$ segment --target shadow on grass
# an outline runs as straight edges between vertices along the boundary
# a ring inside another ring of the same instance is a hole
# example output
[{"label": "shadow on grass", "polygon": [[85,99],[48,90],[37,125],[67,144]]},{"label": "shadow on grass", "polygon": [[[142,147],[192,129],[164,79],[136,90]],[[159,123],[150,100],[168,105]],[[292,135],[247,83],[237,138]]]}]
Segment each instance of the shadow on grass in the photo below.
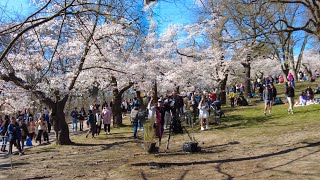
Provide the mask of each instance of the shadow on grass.
[{"label": "shadow on grass", "polygon": [[307,145],[298,147],[291,148],[283,150],[276,152],[266,154],[255,156],[239,158],[234,158],[217,160],[203,161],[183,162],[165,163],[147,162],[143,163],[139,163],[131,164],[131,166],[150,166],[151,163],[154,167],[155,163],[158,167],[163,168],[165,168],[173,166],[181,166],[200,165],[210,164],[219,163],[224,163],[237,162],[253,160],[266,158],[280,155],[285,154],[301,149],[305,148],[314,147],[320,146],[320,142],[315,142],[317,143],[307,143]]},{"label": "shadow on grass", "polygon": [[98,146],[102,146],[100,147],[104,150],[109,149],[114,146],[120,146],[127,143],[134,142],[134,140],[126,140],[128,141],[124,141],[116,142],[108,144],[100,143],[96,144],[82,143],[75,143],[72,145],[76,146],[83,147],[90,146],[88,147]]},{"label": "shadow on grass", "polygon": [[[9,157],[8,159],[8,163],[4,163],[0,164],[0,169],[7,169],[11,168],[11,165]],[[20,162],[18,163],[13,163],[13,167],[15,168],[15,167],[23,165],[27,165],[31,163],[24,162]]]}]

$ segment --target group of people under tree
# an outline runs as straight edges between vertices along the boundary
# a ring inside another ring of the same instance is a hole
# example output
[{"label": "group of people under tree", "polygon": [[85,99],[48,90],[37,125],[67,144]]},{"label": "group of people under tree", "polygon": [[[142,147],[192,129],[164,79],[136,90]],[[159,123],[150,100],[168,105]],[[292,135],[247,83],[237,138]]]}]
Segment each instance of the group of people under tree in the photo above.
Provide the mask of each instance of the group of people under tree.
[{"label": "group of people under tree", "polygon": [[[206,92],[194,91],[183,94],[178,94],[175,90],[171,94],[167,94],[158,98],[151,96],[144,97],[148,103],[145,110],[142,102],[135,97],[129,100],[123,99],[121,106],[124,118],[127,113],[130,113],[130,117],[133,128],[133,137],[137,140],[137,133],[140,129],[142,132],[147,118],[150,122],[150,126],[154,132],[154,136],[158,137],[160,142],[166,128],[175,133],[182,133],[183,131],[180,119],[188,115],[191,119],[193,124],[196,124],[196,120],[199,119],[200,130],[202,131],[210,129],[211,117],[211,113],[221,112],[219,116],[223,114],[221,110],[221,104],[219,100],[219,94],[214,90],[211,92]],[[15,116],[6,115],[3,120],[0,115],[0,133],[2,136],[2,144],[1,151],[6,152],[7,139],[9,142],[9,153],[12,153],[12,145],[16,146],[20,154],[23,154],[24,145],[28,137],[36,142],[42,143],[42,138],[49,143],[49,134],[51,130],[50,116],[46,108],[40,113],[34,115],[27,110],[23,112],[19,111]],[[85,136],[88,137],[90,133],[93,138],[101,133],[102,124],[105,134],[110,134],[110,129],[113,117],[111,102],[110,105],[108,103],[91,105],[87,113],[83,106],[79,112],[76,107],[71,111],[70,115],[72,122],[72,131],[78,131],[78,122],[80,131],[84,131],[84,123],[89,129]],[[255,85],[257,86],[260,98],[264,101],[264,116],[268,115],[272,116],[272,106],[281,103],[281,98],[277,98],[277,90],[273,83],[276,82],[271,78],[266,78]],[[231,87],[230,92],[227,88],[226,94],[229,95],[231,107],[249,105],[244,95],[244,89],[243,85],[236,85]],[[291,72],[288,76],[288,81],[285,88],[286,102],[289,104],[288,113],[293,114],[295,91],[295,82]],[[310,86],[305,91],[300,94],[299,101],[295,104],[305,105],[309,101],[314,101],[315,94],[320,93],[320,89],[317,85],[314,92]]]},{"label": "group of people under tree", "polygon": [[[24,154],[23,152],[25,144],[32,145],[32,140],[35,140],[36,143],[42,144],[42,137],[43,135],[43,140],[49,143],[49,134],[51,130],[51,125],[50,121],[49,114],[46,107],[42,113],[38,113],[36,117],[33,114],[26,110],[24,112],[20,111],[15,115],[10,116],[5,114],[4,120],[0,114],[0,133],[2,137],[2,142],[1,151],[5,153],[8,140],[9,142],[9,153],[12,154],[13,144],[18,150],[20,155]],[[25,142],[28,140],[29,144]]]}]

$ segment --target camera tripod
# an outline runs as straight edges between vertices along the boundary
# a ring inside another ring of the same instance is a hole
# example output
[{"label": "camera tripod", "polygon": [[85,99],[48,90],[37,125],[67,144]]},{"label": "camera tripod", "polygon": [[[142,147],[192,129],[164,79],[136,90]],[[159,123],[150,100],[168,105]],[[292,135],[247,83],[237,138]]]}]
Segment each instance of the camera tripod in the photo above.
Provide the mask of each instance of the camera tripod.
[{"label": "camera tripod", "polygon": [[[174,127],[173,120],[173,118],[171,118],[170,123],[169,132],[166,144],[166,149],[168,150],[169,148],[169,146],[171,135],[173,133],[175,132],[172,132]],[[196,141],[194,137],[191,137],[190,133],[188,131],[185,126],[181,124],[181,121],[180,124],[182,128],[187,134],[190,140],[192,141]],[[174,121],[179,121],[177,122],[178,124],[180,120],[179,119],[179,115],[178,118]]]}]

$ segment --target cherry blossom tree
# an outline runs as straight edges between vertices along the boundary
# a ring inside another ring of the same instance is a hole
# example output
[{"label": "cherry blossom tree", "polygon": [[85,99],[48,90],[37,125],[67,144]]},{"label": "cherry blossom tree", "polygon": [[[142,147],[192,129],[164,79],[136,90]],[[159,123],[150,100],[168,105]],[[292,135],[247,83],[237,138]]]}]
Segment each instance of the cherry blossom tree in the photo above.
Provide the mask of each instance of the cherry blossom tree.
[{"label": "cherry blossom tree", "polygon": [[[129,42],[123,39],[131,38],[133,34],[139,33],[139,26],[134,12],[135,5],[130,8],[124,8],[124,4],[120,1],[114,1],[110,2],[101,0],[95,1],[86,1],[66,0],[54,1],[50,0],[46,1],[35,1],[39,7],[37,11],[28,17],[23,21],[9,22],[3,23],[0,30],[2,52],[0,58],[2,65],[0,71],[0,83],[6,87],[13,86],[32,94],[37,99],[50,108],[52,112],[51,117],[56,135],[57,144],[70,144],[68,125],[65,120],[64,108],[69,97],[76,91],[81,91],[91,86],[94,81],[100,81],[103,87],[107,84],[104,78],[98,78],[112,72],[122,73],[120,69],[112,63],[120,59],[124,60],[126,56],[120,52],[126,48],[119,47],[123,45],[128,46]],[[105,66],[97,66],[105,62]],[[103,72],[103,74],[98,75],[98,72]],[[99,71],[102,69],[106,71]]]}]

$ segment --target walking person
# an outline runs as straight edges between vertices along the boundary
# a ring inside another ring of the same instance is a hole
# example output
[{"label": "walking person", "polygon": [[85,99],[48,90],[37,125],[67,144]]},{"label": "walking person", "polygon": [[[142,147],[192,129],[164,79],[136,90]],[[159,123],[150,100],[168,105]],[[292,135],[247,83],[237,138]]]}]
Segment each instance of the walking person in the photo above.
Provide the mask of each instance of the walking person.
[{"label": "walking person", "polygon": [[106,104],[104,108],[103,106],[103,110],[101,116],[104,126],[104,131],[106,135],[107,133],[110,134],[110,127],[111,123],[112,113],[111,109],[109,108],[107,104]]},{"label": "walking person", "polygon": [[25,153],[23,153],[20,145],[21,137],[21,130],[19,125],[16,121],[16,118],[14,117],[12,117],[9,125],[8,126],[8,130],[9,148],[9,154],[12,154],[12,149],[14,144],[18,149],[19,153],[19,155],[23,155]]},{"label": "walking person", "polygon": [[72,118],[72,128],[73,132],[76,131],[77,131],[77,127],[78,115],[79,115],[77,111],[77,110],[76,106],[73,111],[72,111],[70,115]]},{"label": "walking person", "polygon": [[83,123],[85,119],[86,115],[86,113],[84,109],[84,107],[82,107],[79,113],[79,119],[80,127],[80,131],[83,131]]},{"label": "walking person", "polygon": [[288,110],[288,114],[291,114],[289,113],[293,114],[294,97],[295,96],[294,93],[294,88],[292,87],[290,82],[287,82],[287,85],[285,93],[287,97],[287,99],[289,106]]},{"label": "walking person", "polygon": [[269,116],[273,115],[271,114],[272,106],[273,99],[272,88],[271,89],[270,85],[266,85],[268,86],[265,86],[265,90],[263,92],[263,99],[265,103],[264,112],[264,116],[266,116],[266,112],[269,108]]},{"label": "walking person", "polygon": [[7,133],[8,125],[10,124],[10,120],[8,115],[5,115],[4,121],[1,126],[0,129],[0,134],[2,137],[2,143],[1,150],[2,152],[6,152],[7,137],[5,136],[9,135]]},{"label": "walking person", "polygon": [[89,110],[87,120],[87,125],[91,127],[90,128],[87,133],[86,135],[86,139],[90,133],[92,134],[92,138],[94,138],[95,133],[95,129],[96,121],[95,116],[92,111],[93,110]]}]

